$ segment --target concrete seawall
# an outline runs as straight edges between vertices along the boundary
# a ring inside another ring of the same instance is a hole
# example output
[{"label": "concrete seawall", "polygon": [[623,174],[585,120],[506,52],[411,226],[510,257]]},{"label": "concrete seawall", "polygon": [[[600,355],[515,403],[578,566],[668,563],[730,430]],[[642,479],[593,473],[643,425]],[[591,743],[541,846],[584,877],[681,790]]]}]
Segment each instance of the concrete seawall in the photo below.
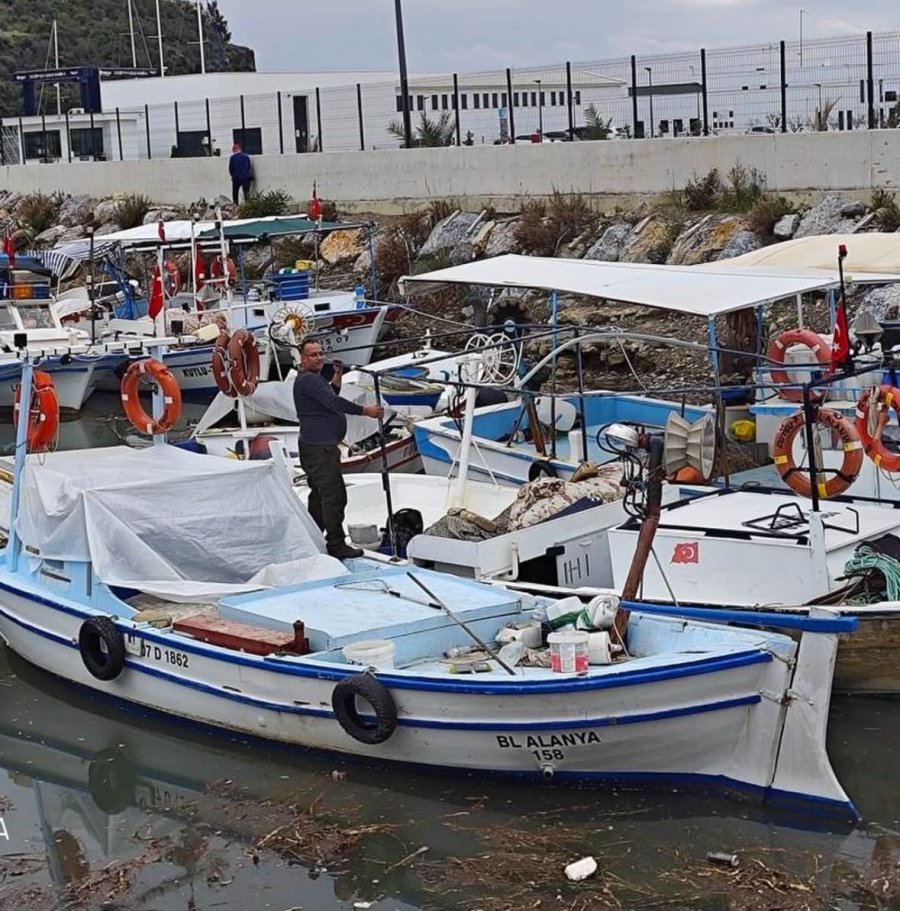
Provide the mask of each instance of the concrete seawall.
[{"label": "concrete seawall", "polygon": [[[800,199],[829,190],[865,197],[875,188],[900,188],[900,129],[830,133],[809,133],[647,140],[529,144],[451,148],[258,156],[254,159],[258,190],[282,189],[301,201],[307,199],[315,179],[320,198],[336,201],[344,211],[400,212],[416,208],[433,199],[450,199],[471,210],[490,205],[506,211],[517,208],[524,199],[546,196],[556,190],[593,197],[601,209],[682,188],[687,181],[716,167],[723,176],[738,163],[762,174],[768,190]],[[59,191],[101,197],[121,193],[141,193],[160,203],[183,203],[231,192],[226,158],[35,164],[0,167],[0,188],[26,193]]]}]

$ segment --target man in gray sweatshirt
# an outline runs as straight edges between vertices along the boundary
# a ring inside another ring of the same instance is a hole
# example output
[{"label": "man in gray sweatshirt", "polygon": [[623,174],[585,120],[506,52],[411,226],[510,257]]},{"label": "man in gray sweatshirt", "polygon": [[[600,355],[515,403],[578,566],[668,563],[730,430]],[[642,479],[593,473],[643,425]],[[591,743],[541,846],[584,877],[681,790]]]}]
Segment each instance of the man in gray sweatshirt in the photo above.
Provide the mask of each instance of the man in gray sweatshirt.
[{"label": "man in gray sweatshirt", "polygon": [[293,395],[299,423],[299,457],[309,488],[308,509],[313,519],[325,534],[328,553],[340,559],[362,556],[363,550],[346,544],[343,526],[347,497],[342,471],[339,444],[347,433],[347,414],[383,418],[384,409],[377,405],[361,406],[339,396],[343,369],[340,361],[334,361],[334,372],[330,383],[321,374],[325,356],[321,345],[316,339],[305,339],[300,345],[300,368],[294,384]]}]

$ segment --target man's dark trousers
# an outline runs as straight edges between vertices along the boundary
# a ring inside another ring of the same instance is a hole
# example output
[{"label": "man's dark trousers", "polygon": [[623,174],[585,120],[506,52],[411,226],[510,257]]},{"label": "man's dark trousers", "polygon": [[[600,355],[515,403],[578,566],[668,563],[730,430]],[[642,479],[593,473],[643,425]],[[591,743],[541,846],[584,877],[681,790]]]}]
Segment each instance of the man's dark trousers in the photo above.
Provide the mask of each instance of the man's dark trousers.
[{"label": "man's dark trousers", "polygon": [[325,534],[328,549],[345,546],[344,520],[347,497],[345,485],[341,469],[341,460],[339,447],[332,445],[313,445],[301,443],[299,447],[300,464],[306,475],[310,493],[308,499],[308,511],[318,526]]},{"label": "man's dark trousers", "polygon": [[235,205],[239,204],[239,194],[242,190],[245,202],[249,194],[252,182],[252,178],[244,180],[232,180],[233,201]]}]

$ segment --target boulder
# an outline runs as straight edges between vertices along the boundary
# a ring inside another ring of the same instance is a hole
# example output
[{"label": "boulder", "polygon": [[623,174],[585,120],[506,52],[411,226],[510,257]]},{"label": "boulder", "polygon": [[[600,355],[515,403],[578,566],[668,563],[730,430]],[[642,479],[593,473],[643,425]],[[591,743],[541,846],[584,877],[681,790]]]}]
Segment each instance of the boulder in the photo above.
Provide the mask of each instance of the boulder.
[{"label": "boulder", "polygon": [[763,246],[762,241],[756,233],[745,229],[737,232],[731,239],[726,246],[714,259],[721,260],[732,258],[759,249]]},{"label": "boulder", "polygon": [[617,262],[633,231],[632,224],[624,222],[620,222],[611,225],[604,230],[600,238],[588,248],[584,255],[585,259],[608,262]]},{"label": "boulder", "polygon": [[65,196],[60,206],[58,217],[59,223],[66,227],[84,226],[92,222],[96,201],[88,195]]},{"label": "boulder", "polygon": [[794,234],[795,238],[817,235],[840,233],[851,233],[855,224],[855,218],[842,215],[844,209],[856,205],[853,201],[835,194],[829,194],[807,212],[802,218]]},{"label": "boulder", "polygon": [[[106,225],[110,223],[115,223],[118,208],[123,196],[120,194],[115,196],[101,200],[94,206],[94,218],[95,222],[101,225]],[[115,229],[118,230],[118,225]]]},{"label": "boulder", "polygon": [[[712,261],[718,259],[721,253],[727,249],[737,235],[743,232],[748,234],[746,222],[740,216],[730,215],[708,214],[679,234],[672,247],[667,262],[673,265],[690,265]],[[756,246],[762,246],[759,241]]]},{"label": "boulder", "polygon": [[470,261],[474,258],[473,238],[470,232],[481,216],[476,214],[457,211],[441,221],[436,225],[418,253],[419,259],[443,253],[454,265]]},{"label": "boulder", "polygon": [[520,220],[516,217],[494,223],[484,247],[483,256],[489,257],[518,252],[518,245],[516,239],[516,229]]},{"label": "boulder", "polygon": [[880,321],[888,319],[895,320],[900,319],[900,284],[890,284],[876,287],[865,294],[859,302],[858,312],[869,311]]},{"label": "boulder", "polygon": [[634,228],[633,233],[624,246],[620,254],[619,261],[624,262],[637,262],[661,264],[665,262],[671,248],[670,225],[664,218],[657,215],[650,215],[640,221]]},{"label": "boulder", "polygon": [[337,231],[329,234],[324,238],[319,247],[319,255],[329,266],[357,259],[367,244],[366,233],[364,229],[353,229],[355,230]]},{"label": "boulder", "polygon": [[179,214],[174,210],[167,208],[151,208],[145,215],[142,222],[144,225],[156,223],[161,220],[166,222],[175,220],[179,218]]},{"label": "boulder", "polygon": [[776,239],[783,240],[789,239],[793,237],[800,223],[800,214],[792,213],[783,216],[776,222],[773,228],[773,235]]},{"label": "boulder", "polygon": [[49,228],[37,235],[34,239],[34,243],[36,247],[43,248],[53,247],[57,244],[68,229],[63,225],[57,225]]}]

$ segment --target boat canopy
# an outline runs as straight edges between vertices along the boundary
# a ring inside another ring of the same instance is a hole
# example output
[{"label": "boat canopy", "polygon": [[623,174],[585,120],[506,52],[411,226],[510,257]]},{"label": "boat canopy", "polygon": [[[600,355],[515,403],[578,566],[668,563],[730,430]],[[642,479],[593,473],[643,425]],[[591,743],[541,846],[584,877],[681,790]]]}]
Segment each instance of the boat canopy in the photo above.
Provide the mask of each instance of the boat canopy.
[{"label": "boat canopy", "polygon": [[[507,288],[531,288],[600,298],[711,318],[717,315],[766,304],[814,291],[835,288],[840,284],[837,270],[796,269],[730,268],[722,261],[699,266],[673,266],[627,263],[615,263],[509,254],[425,273],[402,277],[400,285],[401,294],[430,293],[448,284],[478,284]],[[900,274],[858,273],[853,274],[854,281],[877,283],[900,280]]]},{"label": "boat canopy", "polygon": [[341,563],[326,555],[322,535],[292,490],[288,473],[282,462],[217,459],[163,445],[140,450],[123,447],[29,455],[21,480],[21,498],[16,527],[26,554],[53,561],[90,561],[98,578],[105,583],[149,593],[173,601],[210,601],[219,597],[322,576],[341,576],[345,571]]}]

